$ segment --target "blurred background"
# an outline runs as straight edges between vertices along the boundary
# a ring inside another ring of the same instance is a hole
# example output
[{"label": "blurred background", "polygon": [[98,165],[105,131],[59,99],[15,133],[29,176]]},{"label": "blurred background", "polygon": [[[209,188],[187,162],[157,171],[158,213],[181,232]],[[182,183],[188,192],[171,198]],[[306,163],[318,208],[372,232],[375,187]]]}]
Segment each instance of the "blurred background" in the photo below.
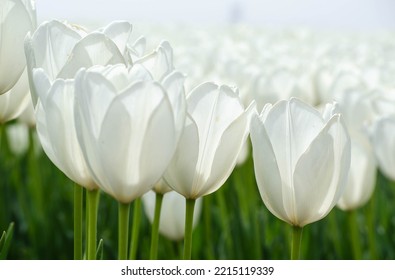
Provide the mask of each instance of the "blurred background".
[{"label": "blurred background", "polygon": [[360,30],[395,29],[395,2],[391,0],[334,0],[330,1],[320,0],[279,0],[275,1],[269,0],[222,0],[212,1],[208,0],[194,1],[171,0],[165,1],[144,0],[146,1],[124,0],[101,1],[97,0],[71,0],[65,1],[37,0],[37,6],[38,20],[41,21],[55,18],[84,23],[97,24],[102,24],[112,20],[123,19],[136,23],[217,24],[240,23],[262,25],[277,27],[291,27],[298,26],[302,27],[347,30]]}]

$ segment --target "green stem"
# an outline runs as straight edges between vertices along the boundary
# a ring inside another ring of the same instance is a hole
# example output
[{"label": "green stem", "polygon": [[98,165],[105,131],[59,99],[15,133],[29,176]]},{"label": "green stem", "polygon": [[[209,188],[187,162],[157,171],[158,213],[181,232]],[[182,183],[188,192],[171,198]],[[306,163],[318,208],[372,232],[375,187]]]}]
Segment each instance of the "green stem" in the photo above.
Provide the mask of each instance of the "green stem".
[{"label": "green stem", "polygon": [[133,216],[132,229],[131,238],[131,242],[129,250],[129,259],[132,260],[136,259],[137,253],[138,244],[140,227],[141,217],[141,200],[142,199],[138,198],[134,201]]},{"label": "green stem", "polygon": [[164,195],[160,193],[156,193],[155,208],[153,224],[152,228],[151,241],[151,245],[150,258],[151,260],[155,260],[157,259],[158,247],[159,231],[160,217],[162,204],[163,198]]},{"label": "green stem", "polygon": [[375,221],[375,195],[373,194],[367,208],[367,212],[366,217],[367,221],[369,246],[370,254],[370,259],[372,260],[376,260],[377,258],[376,239],[375,228],[376,230]]},{"label": "green stem", "polygon": [[191,259],[192,245],[192,233],[193,217],[194,213],[195,199],[186,199],[186,206],[185,227],[184,248],[184,257],[183,255],[184,260],[189,260]]},{"label": "green stem", "polygon": [[[6,192],[7,190],[6,186],[7,182],[3,178],[0,182],[0,232],[0,236],[3,230],[5,230],[8,218],[7,211],[9,209],[7,206]],[[3,139],[4,138],[6,137],[5,132],[5,124],[1,123],[0,124],[0,166],[1,168],[5,168],[6,156],[5,145]]]},{"label": "green stem", "polygon": [[123,203],[119,202],[118,206],[118,224],[119,228],[118,235],[118,259],[121,260],[126,260],[127,258],[128,246],[128,237],[129,225],[129,221],[130,203]]},{"label": "green stem", "polygon": [[96,251],[97,229],[97,216],[99,200],[99,190],[93,190],[89,191],[88,189],[87,193],[88,211],[87,210],[88,220],[88,225],[87,234],[88,238],[87,245],[88,243],[87,252],[87,259],[90,260],[94,260],[96,257]]},{"label": "green stem", "polygon": [[351,210],[347,212],[348,223],[350,236],[349,234],[349,236],[352,248],[353,256],[354,260],[358,260],[362,259],[362,255],[361,246],[360,236],[358,227],[357,214],[356,210]]},{"label": "green stem", "polygon": [[303,228],[304,227],[294,226],[292,228],[292,240],[291,255],[291,259],[294,260],[300,260],[300,256],[301,244]]},{"label": "green stem", "polygon": [[3,142],[3,137],[6,137],[5,128],[5,124],[1,123],[0,124],[0,150],[2,153],[2,149],[1,151]]},{"label": "green stem", "polygon": [[82,258],[82,226],[83,220],[82,222],[83,209],[82,211],[83,205],[83,188],[75,183],[74,188],[74,260],[81,260]]},{"label": "green stem", "polygon": [[339,232],[339,223],[336,216],[337,212],[336,211],[332,211],[327,217],[329,224],[329,229],[331,233],[330,237],[332,241],[334,250],[335,252],[335,257],[336,255],[339,259],[342,255],[343,257],[343,252],[342,239]]}]

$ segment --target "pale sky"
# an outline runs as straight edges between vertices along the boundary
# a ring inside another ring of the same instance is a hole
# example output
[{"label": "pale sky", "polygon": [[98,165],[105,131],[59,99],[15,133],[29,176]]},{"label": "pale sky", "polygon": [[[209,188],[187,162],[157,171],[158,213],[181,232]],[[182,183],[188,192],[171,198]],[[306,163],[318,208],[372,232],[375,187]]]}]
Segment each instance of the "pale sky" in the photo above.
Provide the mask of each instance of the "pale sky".
[{"label": "pale sky", "polygon": [[395,30],[395,0],[389,0],[202,0],[198,1],[166,0],[159,1],[149,0],[110,0],[106,1],[96,0],[36,0],[38,18],[39,22],[55,18],[64,20],[73,21],[83,24],[93,22],[99,24],[104,24],[114,20],[127,20],[133,23],[150,23],[223,24],[235,21],[251,24],[268,25],[278,27],[298,26],[347,30],[365,30],[388,29]]}]

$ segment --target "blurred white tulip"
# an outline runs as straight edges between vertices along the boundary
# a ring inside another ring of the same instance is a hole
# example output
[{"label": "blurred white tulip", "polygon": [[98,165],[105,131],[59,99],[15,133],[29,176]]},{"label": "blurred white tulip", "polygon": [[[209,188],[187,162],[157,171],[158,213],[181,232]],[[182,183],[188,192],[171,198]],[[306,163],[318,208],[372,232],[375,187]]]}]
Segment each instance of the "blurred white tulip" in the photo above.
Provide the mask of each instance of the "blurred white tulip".
[{"label": "blurred white tulip", "polygon": [[[185,216],[186,202],[185,198],[181,195],[174,191],[172,191],[165,194],[163,198],[161,212],[159,227],[159,232],[163,235],[169,239],[174,240],[179,240],[184,237],[185,225]],[[155,192],[151,191],[142,196],[142,200],[144,207],[145,212],[150,222],[152,223],[154,219],[155,203]],[[195,227],[199,221],[201,213],[202,207],[202,199],[197,199],[195,205],[195,209],[193,219],[193,227]]]},{"label": "blurred white tulip", "polygon": [[374,112],[372,106],[372,94],[363,90],[349,89],[338,93],[337,98],[339,109],[342,115],[348,130],[351,141],[351,157],[350,170],[346,189],[339,201],[338,206],[343,210],[352,210],[362,206],[368,201],[373,193],[376,182],[376,162],[372,147],[365,129],[366,125],[372,121],[374,117]]},{"label": "blurred white tulip", "polygon": [[339,200],[345,188],[350,164],[350,140],[345,126],[340,115],[336,113],[335,107],[328,105],[323,115],[310,106],[292,97],[290,101],[281,101],[273,105],[267,104],[260,115],[254,114],[251,123],[251,135],[255,174],[262,200],[271,213],[280,219],[292,225],[302,227],[308,224],[319,220],[326,216]]},{"label": "blurred white tulip", "polygon": [[389,115],[380,118],[374,122],[370,130],[370,136],[373,148],[375,153],[379,168],[384,175],[391,179],[395,181],[395,119],[395,115]]},{"label": "blurred white tulip", "polygon": [[29,127],[26,125],[22,123],[17,122],[7,125],[6,131],[9,145],[9,146],[12,153],[17,156],[21,156],[25,154],[27,151],[29,147]]},{"label": "blurred white tulip", "polygon": [[350,168],[347,185],[338,203],[338,207],[343,210],[352,210],[364,206],[372,196],[376,182],[376,160],[370,142],[364,137],[357,138],[357,135],[351,136],[350,134],[351,142],[351,159]]},{"label": "blurred white tulip", "polygon": [[227,86],[219,86],[213,83],[204,83],[194,89],[187,97],[187,117],[184,129],[176,153],[165,174],[164,178],[171,188],[191,200],[212,193],[222,186],[229,176],[234,168],[239,154],[248,135],[250,116],[256,105],[252,104],[245,110],[236,91]]}]

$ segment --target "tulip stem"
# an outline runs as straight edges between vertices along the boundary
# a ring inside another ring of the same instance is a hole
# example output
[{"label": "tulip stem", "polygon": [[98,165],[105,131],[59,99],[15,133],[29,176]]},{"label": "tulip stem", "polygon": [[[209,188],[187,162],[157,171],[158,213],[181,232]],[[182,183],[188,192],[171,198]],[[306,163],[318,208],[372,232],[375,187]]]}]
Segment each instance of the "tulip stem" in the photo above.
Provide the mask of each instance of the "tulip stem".
[{"label": "tulip stem", "polygon": [[372,260],[376,260],[377,258],[376,242],[374,241],[376,240],[375,231],[376,227],[375,226],[375,196],[373,195],[368,205],[368,207],[366,217],[368,225],[368,235],[370,254],[370,259]]},{"label": "tulip stem", "polygon": [[3,141],[3,137],[6,137],[5,132],[5,125],[2,123],[0,123],[0,152],[2,147]]},{"label": "tulip stem", "polygon": [[95,260],[96,258],[96,250],[97,228],[97,216],[99,200],[99,190],[95,189],[97,190],[91,190],[87,191],[87,195],[88,209],[87,213],[88,217],[88,225],[87,234],[88,238],[87,245],[88,243],[87,249],[88,247],[87,258],[89,260]]},{"label": "tulip stem", "polygon": [[131,242],[129,250],[129,259],[132,260],[136,259],[139,236],[140,225],[141,217],[141,200],[142,199],[138,198],[132,203],[134,204],[133,211],[132,234],[131,232]]},{"label": "tulip stem", "polygon": [[350,242],[352,247],[353,257],[356,261],[362,259],[361,243],[359,231],[358,227],[357,214],[356,210],[351,210],[347,212],[348,223],[349,229],[350,236],[349,234]]},{"label": "tulip stem", "polygon": [[123,203],[119,202],[118,206],[118,224],[119,228],[118,233],[118,259],[121,260],[127,260],[128,246],[128,241],[129,221],[130,203]]},{"label": "tulip stem", "polygon": [[74,184],[74,260],[81,260],[82,258],[82,226],[83,220],[82,222],[83,208],[83,189],[80,185]]},{"label": "tulip stem", "polygon": [[184,248],[184,260],[191,260],[192,244],[192,233],[193,217],[194,213],[195,199],[186,199],[186,206],[185,227]]},{"label": "tulip stem", "polygon": [[294,226],[292,228],[292,240],[291,255],[291,259],[294,260],[300,260],[300,252],[302,236],[303,228],[304,227]]},{"label": "tulip stem", "polygon": [[155,208],[153,224],[152,229],[151,240],[151,244],[150,259],[152,260],[157,260],[158,250],[159,228],[161,210],[163,198],[164,195],[160,193],[156,193]]}]

